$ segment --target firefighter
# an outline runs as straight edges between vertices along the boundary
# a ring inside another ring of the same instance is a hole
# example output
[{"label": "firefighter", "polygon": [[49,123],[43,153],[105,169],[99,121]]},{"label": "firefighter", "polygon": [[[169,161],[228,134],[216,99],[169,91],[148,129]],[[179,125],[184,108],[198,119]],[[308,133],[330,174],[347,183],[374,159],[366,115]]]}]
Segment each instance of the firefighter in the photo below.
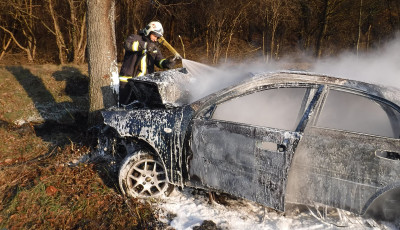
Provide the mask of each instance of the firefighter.
[{"label": "firefighter", "polygon": [[160,68],[167,68],[169,69],[174,67],[175,63],[174,59],[165,59],[157,46],[157,39],[163,36],[163,28],[160,22],[156,21],[151,21],[138,35],[132,34],[126,39],[124,43],[125,54],[119,75],[119,100],[120,104],[127,104],[132,101],[133,91],[133,85],[128,84],[128,80],[134,77],[143,76],[154,72],[154,65]]}]

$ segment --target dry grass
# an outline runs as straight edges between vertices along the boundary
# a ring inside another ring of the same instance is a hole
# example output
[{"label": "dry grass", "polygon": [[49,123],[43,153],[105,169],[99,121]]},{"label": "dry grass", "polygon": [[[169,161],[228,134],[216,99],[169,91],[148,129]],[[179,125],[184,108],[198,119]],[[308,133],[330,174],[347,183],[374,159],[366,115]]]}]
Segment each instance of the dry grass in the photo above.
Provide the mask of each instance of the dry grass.
[{"label": "dry grass", "polygon": [[43,122],[47,120],[56,120],[63,123],[75,123],[75,114],[79,111],[87,110],[88,105],[87,88],[88,81],[87,78],[87,71],[84,66],[68,66],[46,65],[28,65],[26,66],[0,66],[0,120],[5,120],[12,123],[37,122]]},{"label": "dry grass", "polygon": [[68,67],[49,65],[42,66],[7,66],[0,67],[0,152],[0,229],[156,229],[157,222],[150,206],[133,199],[128,199],[120,195],[111,172],[107,175],[104,171],[108,167],[103,167],[102,163],[82,163],[72,167],[69,163],[90,152],[90,148],[86,141],[86,128],[83,124],[87,105],[87,89],[77,87],[87,78],[85,71],[77,67]]},{"label": "dry grass", "polygon": [[96,164],[80,164],[71,168],[67,162],[89,151],[85,146],[77,147],[73,145],[69,145],[62,149],[57,147],[54,154],[45,159],[11,166],[3,166],[0,172],[0,195],[0,228],[13,229],[133,229],[152,228],[154,217],[150,207],[135,200],[123,198],[115,189],[106,186],[98,172]]}]

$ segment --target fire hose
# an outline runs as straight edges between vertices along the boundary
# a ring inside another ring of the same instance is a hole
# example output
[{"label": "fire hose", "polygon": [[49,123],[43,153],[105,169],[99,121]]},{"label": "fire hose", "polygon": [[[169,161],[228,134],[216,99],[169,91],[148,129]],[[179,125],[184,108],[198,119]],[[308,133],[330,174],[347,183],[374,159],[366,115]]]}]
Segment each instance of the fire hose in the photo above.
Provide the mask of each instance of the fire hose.
[{"label": "fire hose", "polygon": [[182,57],[167,41],[163,38],[165,37],[159,37],[158,40],[158,42],[166,47],[170,52],[174,54],[174,56],[173,60],[178,59],[182,59]]}]

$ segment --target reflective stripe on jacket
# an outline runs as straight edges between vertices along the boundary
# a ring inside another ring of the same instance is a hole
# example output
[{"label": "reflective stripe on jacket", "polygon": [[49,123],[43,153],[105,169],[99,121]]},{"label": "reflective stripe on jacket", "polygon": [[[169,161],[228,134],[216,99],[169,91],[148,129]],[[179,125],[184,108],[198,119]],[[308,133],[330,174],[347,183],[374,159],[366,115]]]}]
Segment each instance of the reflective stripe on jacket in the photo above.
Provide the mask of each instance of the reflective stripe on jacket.
[{"label": "reflective stripe on jacket", "polygon": [[148,43],[152,42],[150,39],[143,35],[131,35],[124,41],[125,54],[122,66],[120,72],[120,81],[124,81],[127,82],[127,79],[130,77],[142,76],[154,72],[154,64],[160,68],[166,68],[162,65],[165,59],[164,59],[160,50],[156,46],[154,50],[150,52],[146,52],[144,48],[146,42]]}]

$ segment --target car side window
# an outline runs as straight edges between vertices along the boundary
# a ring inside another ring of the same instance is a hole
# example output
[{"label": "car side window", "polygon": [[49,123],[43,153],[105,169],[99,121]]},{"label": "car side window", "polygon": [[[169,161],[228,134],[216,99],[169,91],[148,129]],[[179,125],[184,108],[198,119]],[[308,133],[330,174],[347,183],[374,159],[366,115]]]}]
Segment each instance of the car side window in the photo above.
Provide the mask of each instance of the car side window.
[{"label": "car side window", "polygon": [[275,89],[270,89],[257,92],[232,99],[217,105],[211,119],[221,120],[240,123],[259,126],[275,128],[293,131],[295,130],[302,115],[303,111],[300,111],[307,88],[279,88]]},{"label": "car side window", "polygon": [[390,106],[384,103],[359,95],[347,92],[331,89],[328,95],[317,121],[316,125],[320,127],[343,130],[381,136],[395,138],[399,138],[399,120],[400,116],[399,112],[394,109]]}]

